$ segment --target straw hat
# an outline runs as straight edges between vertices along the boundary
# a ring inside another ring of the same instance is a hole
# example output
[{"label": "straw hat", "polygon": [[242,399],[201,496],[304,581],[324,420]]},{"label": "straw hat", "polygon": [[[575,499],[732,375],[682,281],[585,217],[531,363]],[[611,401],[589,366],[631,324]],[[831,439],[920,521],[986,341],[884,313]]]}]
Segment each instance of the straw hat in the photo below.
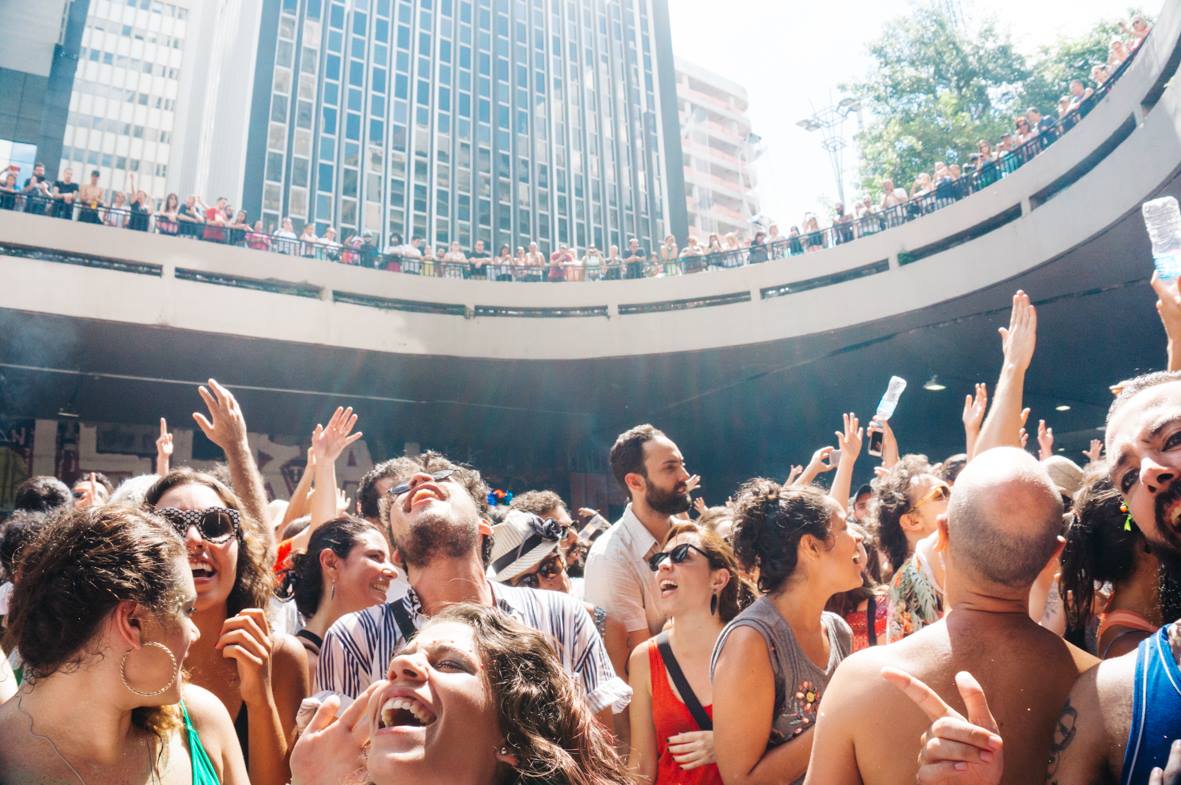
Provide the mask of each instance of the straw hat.
[{"label": "straw hat", "polygon": [[543,520],[537,515],[517,510],[511,510],[503,522],[493,527],[492,531],[494,540],[491,558],[491,566],[495,581],[505,583],[533,569],[555,551],[566,534],[563,528],[552,519]]}]

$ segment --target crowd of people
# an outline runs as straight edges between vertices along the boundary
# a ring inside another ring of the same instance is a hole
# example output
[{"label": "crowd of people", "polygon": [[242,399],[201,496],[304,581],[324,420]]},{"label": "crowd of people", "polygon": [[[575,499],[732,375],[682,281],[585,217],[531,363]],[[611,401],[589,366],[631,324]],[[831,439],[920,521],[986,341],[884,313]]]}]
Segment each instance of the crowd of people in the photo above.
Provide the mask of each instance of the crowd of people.
[{"label": "crowd of people", "polygon": [[130,174],[129,192],[109,191],[101,183],[101,171],[92,170],[86,183],[78,183],[68,168],[52,183],[39,163],[23,184],[18,184],[19,167],[13,164],[0,175],[0,209],[14,209],[95,224],[234,245],[259,250],[429,277],[466,278],[502,281],[591,281],[673,276],[754,264],[822,250],[867,236],[925,215],[990,185],[1015,171],[1073,127],[1103,96],[1152,29],[1144,18],[1136,15],[1120,37],[1111,40],[1107,59],[1072,79],[1054,111],[1044,113],[1035,106],[1014,119],[1014,128],[995,143],[982,139],[962,163],[935,161],[931,172],[918,174],[909,190],[889,176],[880,181],[881,197],[863,196],[850,207],[837,203],[826,228],[811,211],[784,233],[775,222],[756,227],[750,238],[738,232],[685,237],[683,248],[671,234],[656,248],[648,249],[632,239],[620,246],[576,248],[562,243],[547,255],[536,241],[521,245],[502,244],[494,251],[480,239],[468,250],[455,241],[435,245],[421,237],[390,236],[384,249],[372,231],[338,231],[308,222],[297,233],[293,219],[282,217],[279,226],[266,226],[220,197],[211,206],[193,194],[183,200],[172,192],[160,203],[140,189]]},{"label": "crowd of people", "polygon": [[[478,470],[430,451],[382,460],[363,477],[352,502],[340,490],[335,465],[359,437],[357,412],[342,406],[309,434],[306,469],[288,500],[268,499],[249,444],[245,416],[232,391],[212,379],[200,388],[195,423],[225,457],[212,471],[173,465],[172,435],[161,418],[155,472],[113,484],[98,472],[29,478],[17,489],[14,510],[0,527],[0,613],[5,657],[0,657],[0,775],[4,782],[235,783],[317,785],[352,783],[547,783],[558,785],[813,783],[1181,783],[1181,522],[1181,284],[1152,279],[1168,344],[1166,369],[1116,383],[1103,440],[1094,439],[1081,466],[1055,451],[1053,430],[1043,419],[1027,431],[1022,389],[1037,346],[1037,310],[1020,290],[1001,334],[997,381],[971,390],[963,407],[964,451],[937,461],[904,451],[888,420],[843,414],[834,440],[784,478],[753,477],[711,507],[672,437],[645,423],[618,435],[608,461],[626,506],[614,524],[592,509],[572,509],[554,490],[534,489],[499,505]],[[864,442],[882,440],[871,483],[853,489]]]}]

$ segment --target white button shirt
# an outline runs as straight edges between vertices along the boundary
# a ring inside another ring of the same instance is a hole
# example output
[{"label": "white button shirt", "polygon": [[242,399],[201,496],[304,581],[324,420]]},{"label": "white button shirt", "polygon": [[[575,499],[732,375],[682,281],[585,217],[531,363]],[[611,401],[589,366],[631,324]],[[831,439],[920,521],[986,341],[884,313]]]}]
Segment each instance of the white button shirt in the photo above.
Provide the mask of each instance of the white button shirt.
[{"label": "white button shirt", "polygon": [[652,635],[659,633],[667,620],[657,603],[658,593],[656,574],[648,568],[647,558],[659,548],[659,544],[632,511],[632,507],[629,503],[619,521],[596,540],[588,555],[585,570],[585,600],[606,610],[609,617],[619,620],[629,633],[646,629]]}]

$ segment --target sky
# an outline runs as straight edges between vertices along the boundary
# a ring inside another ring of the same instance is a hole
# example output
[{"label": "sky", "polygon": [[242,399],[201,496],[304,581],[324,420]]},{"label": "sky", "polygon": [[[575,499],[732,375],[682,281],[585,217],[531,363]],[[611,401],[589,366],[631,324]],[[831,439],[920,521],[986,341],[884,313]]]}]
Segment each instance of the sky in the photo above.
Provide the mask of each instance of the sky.
[{"label": "sky", "polygon": [[[809,133],[795,126],[798,121],[839,99],[837,85],[859,79],[869,70],[868,44],[877,38],[885,21],[910,12],[915,0],[669,0],[674,54],[741,84],[748,92],[752,130],[763,138],[765,150],[756,164],[761,213],[787,225],[798,223],[806,210],[821,211],[824,204],[836,201],[835,177],[818,133]],[[1101,19],[1122,16],[1127,4],[1114,0],[958,0],[969,25],[990,15],[1009,31],[1019,50],[1031,54],[1060,37],[1081,34]],[[845,150],[846,199],[854,199],[858,156],[852,141],[857,121],[852,120],[845,126],[850,146]],[[1153,15],[1159,14],[1158,0],[1143,0],[1141,7]]]}]

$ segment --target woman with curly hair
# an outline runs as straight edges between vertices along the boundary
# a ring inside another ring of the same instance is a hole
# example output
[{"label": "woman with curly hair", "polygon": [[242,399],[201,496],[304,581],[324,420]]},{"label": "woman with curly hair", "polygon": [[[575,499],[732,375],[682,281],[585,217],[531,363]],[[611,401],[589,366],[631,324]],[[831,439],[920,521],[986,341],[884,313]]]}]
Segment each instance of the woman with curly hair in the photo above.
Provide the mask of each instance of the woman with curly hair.
[{"label": "woman with curly hair", "polygon": [[626,785],[633,782],[605,730],[597,722],[546,637],[495,609],[463,602],[438,613],[393,657],[386,679],[372,684],[341,714],[338,696],[329,697],[318,709],[292,752],[292,785],[334,785],[353,780],[360,769],[373,785],[454,785]]},{"label": "woman with curly hair", "polygon": [[171,524],[183,537],[196,594],[194,620],[202,636],[189,650],[185,662],[194,683],[217,695],[234,721],[234,725],[253,785],[281,785],[290,779],[286,760],[293,737],[298,706],[308,691],[306,660],[301,644],[293,636],[272,633],[264,610],[273,592],[272,559],[257,523],[249,520],[236,494],[213,476],[186,468],[173,470],[156,482],[146,494],[145,505]]},{"label": "woman with curly hair", "polygon": [[0,778],[9,783],[126,783],[130,785],[246,785],[247,775],[229,717],[214,695],[187,682],[181,666],[199,631],[192,620],[197,597],[181,539],[162,519],[131,507],[106,506],[67,514],[41,530],[22,555],[22,578],[12,595],[9,636],[23,659],[25,681],[16,696],[0,706]]},{"label": "woman with curly hair", "polygon": [[872,483],[876,496],[877,535],[882,549],[889,560],[894,574],[889,583],[886,637],[888,642],[897,641],[940,619],[942,615],[942,558],[933,551],[938,517],[946,511],[951,491],[949,485],[935,474],[924,455],[907,455]]},{"label": "woman with curly hair", "polygon": [[732,547],[714,532],[691,523],[674,525],[664,539],[662,550],[651,556],[649,564],[656,571],[661,610],[672,623],[670,628],[634,649],[628,670],[633,696],[629,711],[631,728],[629,766],[642,782],[657,785],[723,785],[716,763],[711,713],[713,696],[709,665],[713,648],[724,626],[754,599],[753,589],[740,577]]},{"label": "woman with curly hair", "polygon": [[[1105,660],[1135,650],[1140,641],[1156,632],[1163,622],[1160,604],[1160,563],[1137,527],[1122,510],[1122,496],[1112,487],[1104,467],[1090,472],[1083,487],[1076,495],[1062,558],[1060,584],[1067,615],[1067,638]],[[1110,582],[1113,593],[1100,614],[1095,607],[1095,585]],[[1097,615],[1098,629],[1092,628],[1092,620]]]},{"label": "woman with curly hair", "polygon": [[835,500],[813,486],[785,487],[769,479],[753,479],[740,488],[735,507],[735,549],[740,564],[751,573],[757,571],[759,588],[764,594],[729,623],[720,635],[713,654],[713,714],[718,768],[726,785],[756,782],[802,783],[807,767],[820,700],[838,664],[851,652],[852,634],[847,622],[823,608],[833,595],[861,585],[860,535],[848,529],[845,512]]}]

